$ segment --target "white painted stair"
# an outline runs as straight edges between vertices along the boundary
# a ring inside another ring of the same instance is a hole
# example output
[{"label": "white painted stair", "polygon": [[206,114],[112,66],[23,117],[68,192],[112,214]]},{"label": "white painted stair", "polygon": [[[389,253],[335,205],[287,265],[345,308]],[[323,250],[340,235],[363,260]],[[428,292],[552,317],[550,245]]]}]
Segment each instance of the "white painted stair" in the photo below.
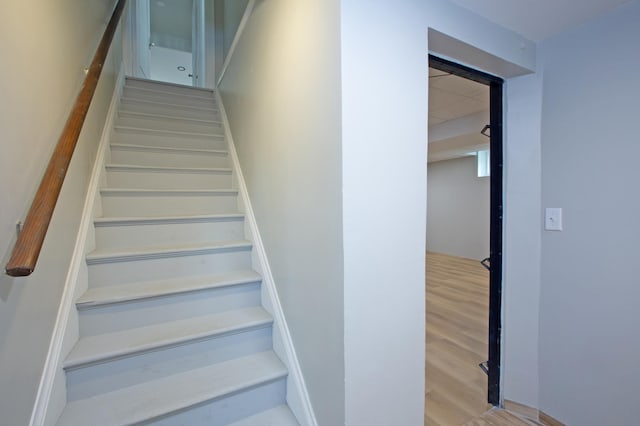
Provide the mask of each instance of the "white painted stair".
[{"label": "white painted stair", "polygon": [[101,190],[102,217],[94,219],[96,249],[86,256],[90,288],[76,300],[80,338],[62,365],[66,375],[67,403],[57,425],[127,425],[131,424],[237,426],[280,426],[299,425],[286,402],[287,369],[272,349],[273,318],[261,305],[261,276],[251,268],[252,243],[245,238],[244,215],[238,212],[238,191],[232,188],[232,176],[224,133],[212,91],[128,78],[125,84],[105,170],[106,187]]}]

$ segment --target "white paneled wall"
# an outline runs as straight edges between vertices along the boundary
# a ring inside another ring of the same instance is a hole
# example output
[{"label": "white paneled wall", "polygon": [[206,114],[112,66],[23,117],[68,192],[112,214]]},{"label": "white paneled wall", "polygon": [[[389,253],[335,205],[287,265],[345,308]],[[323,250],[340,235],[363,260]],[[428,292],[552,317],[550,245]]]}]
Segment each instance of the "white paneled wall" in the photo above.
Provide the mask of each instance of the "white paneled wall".
[{"label": "white paneled wall", "polygon": [[428,199],[427,220],[427,250],[462,257],[479,260],[489,256],[490,219],[490,177],[477,177],[477,156],[469,156],[464,158],[428,163],[427,195]]}]

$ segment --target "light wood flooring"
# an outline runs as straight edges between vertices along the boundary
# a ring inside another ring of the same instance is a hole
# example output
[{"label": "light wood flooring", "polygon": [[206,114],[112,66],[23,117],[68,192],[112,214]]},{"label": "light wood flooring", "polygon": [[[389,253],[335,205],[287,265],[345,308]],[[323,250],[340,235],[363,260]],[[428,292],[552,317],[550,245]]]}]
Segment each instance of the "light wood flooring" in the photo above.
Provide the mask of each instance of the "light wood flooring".
[{"label": "light wood flooring", "polygon": [[476,418],[479,423],[468,423],[472,425],[513,424],[515,425],[528,423],[489,423],[481,418],[491,407],[487,402],[487,376],[477,365],[487,360],[489,297],[489,274],[478,261],[431,252],[426,256],[426,361],[425,426],[460,426]]},{"label": "light wood flooring", "polygon": [[537,426],[538,424],[522,418],[508,411],[501,409],[493,408],[480,416],[464,424],[464,426]]}]

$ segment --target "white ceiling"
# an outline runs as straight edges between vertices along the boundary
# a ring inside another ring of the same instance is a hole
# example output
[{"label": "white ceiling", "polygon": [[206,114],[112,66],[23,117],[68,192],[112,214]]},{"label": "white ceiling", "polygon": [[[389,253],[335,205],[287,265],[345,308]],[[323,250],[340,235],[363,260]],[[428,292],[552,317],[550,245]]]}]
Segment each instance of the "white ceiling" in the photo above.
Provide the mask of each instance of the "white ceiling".
[{"label": "white ceiling", "polygon": [[438,70],[429,68],[429,111],[428,124],[430,132],[429,137],[429,161],[439,161],[468,155],[469,152],[488,147],[488,139],[479,133],[489,118],[489,86],[479,83]]},{"label": "white ceiling", "polygon": [[622,4],[629,2],[631,0],[450,0],[495,23],[512,30],[535,42],[541,41],[570,28],[578,26],[602,15]]},{"label": "white ceiling", "polygon": [[489,87],[479,83],[430,68],[429,71],[429,127],[447,121],[458,118],[488,109],[489,105]]}]

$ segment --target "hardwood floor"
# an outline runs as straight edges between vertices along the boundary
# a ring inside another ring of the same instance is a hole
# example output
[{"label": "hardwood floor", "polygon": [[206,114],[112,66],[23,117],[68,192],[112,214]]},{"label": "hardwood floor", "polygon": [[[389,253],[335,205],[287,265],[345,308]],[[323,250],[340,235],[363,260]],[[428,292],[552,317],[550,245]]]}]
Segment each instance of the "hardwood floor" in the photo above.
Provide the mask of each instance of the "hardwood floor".
[{"label": "hardwood floor", "polygon": [[[426,258],[426,355],[425,426],[460,426],[483,415],[492,407],[486,403],[487,376],[477,365],[487,359],[489,284],[489,274],[477,261],[437,253],[429,252]],[[498,423],[502,424],[528,424],[526,423]],[[495,423],[469,423],[481,425]]]},{"label": "hardwood floor", "polygon": [[464,426],[536,426],[536,423],[526,420],[510,412],[502,409],[493,408],[482,415],[464,424]]}]

